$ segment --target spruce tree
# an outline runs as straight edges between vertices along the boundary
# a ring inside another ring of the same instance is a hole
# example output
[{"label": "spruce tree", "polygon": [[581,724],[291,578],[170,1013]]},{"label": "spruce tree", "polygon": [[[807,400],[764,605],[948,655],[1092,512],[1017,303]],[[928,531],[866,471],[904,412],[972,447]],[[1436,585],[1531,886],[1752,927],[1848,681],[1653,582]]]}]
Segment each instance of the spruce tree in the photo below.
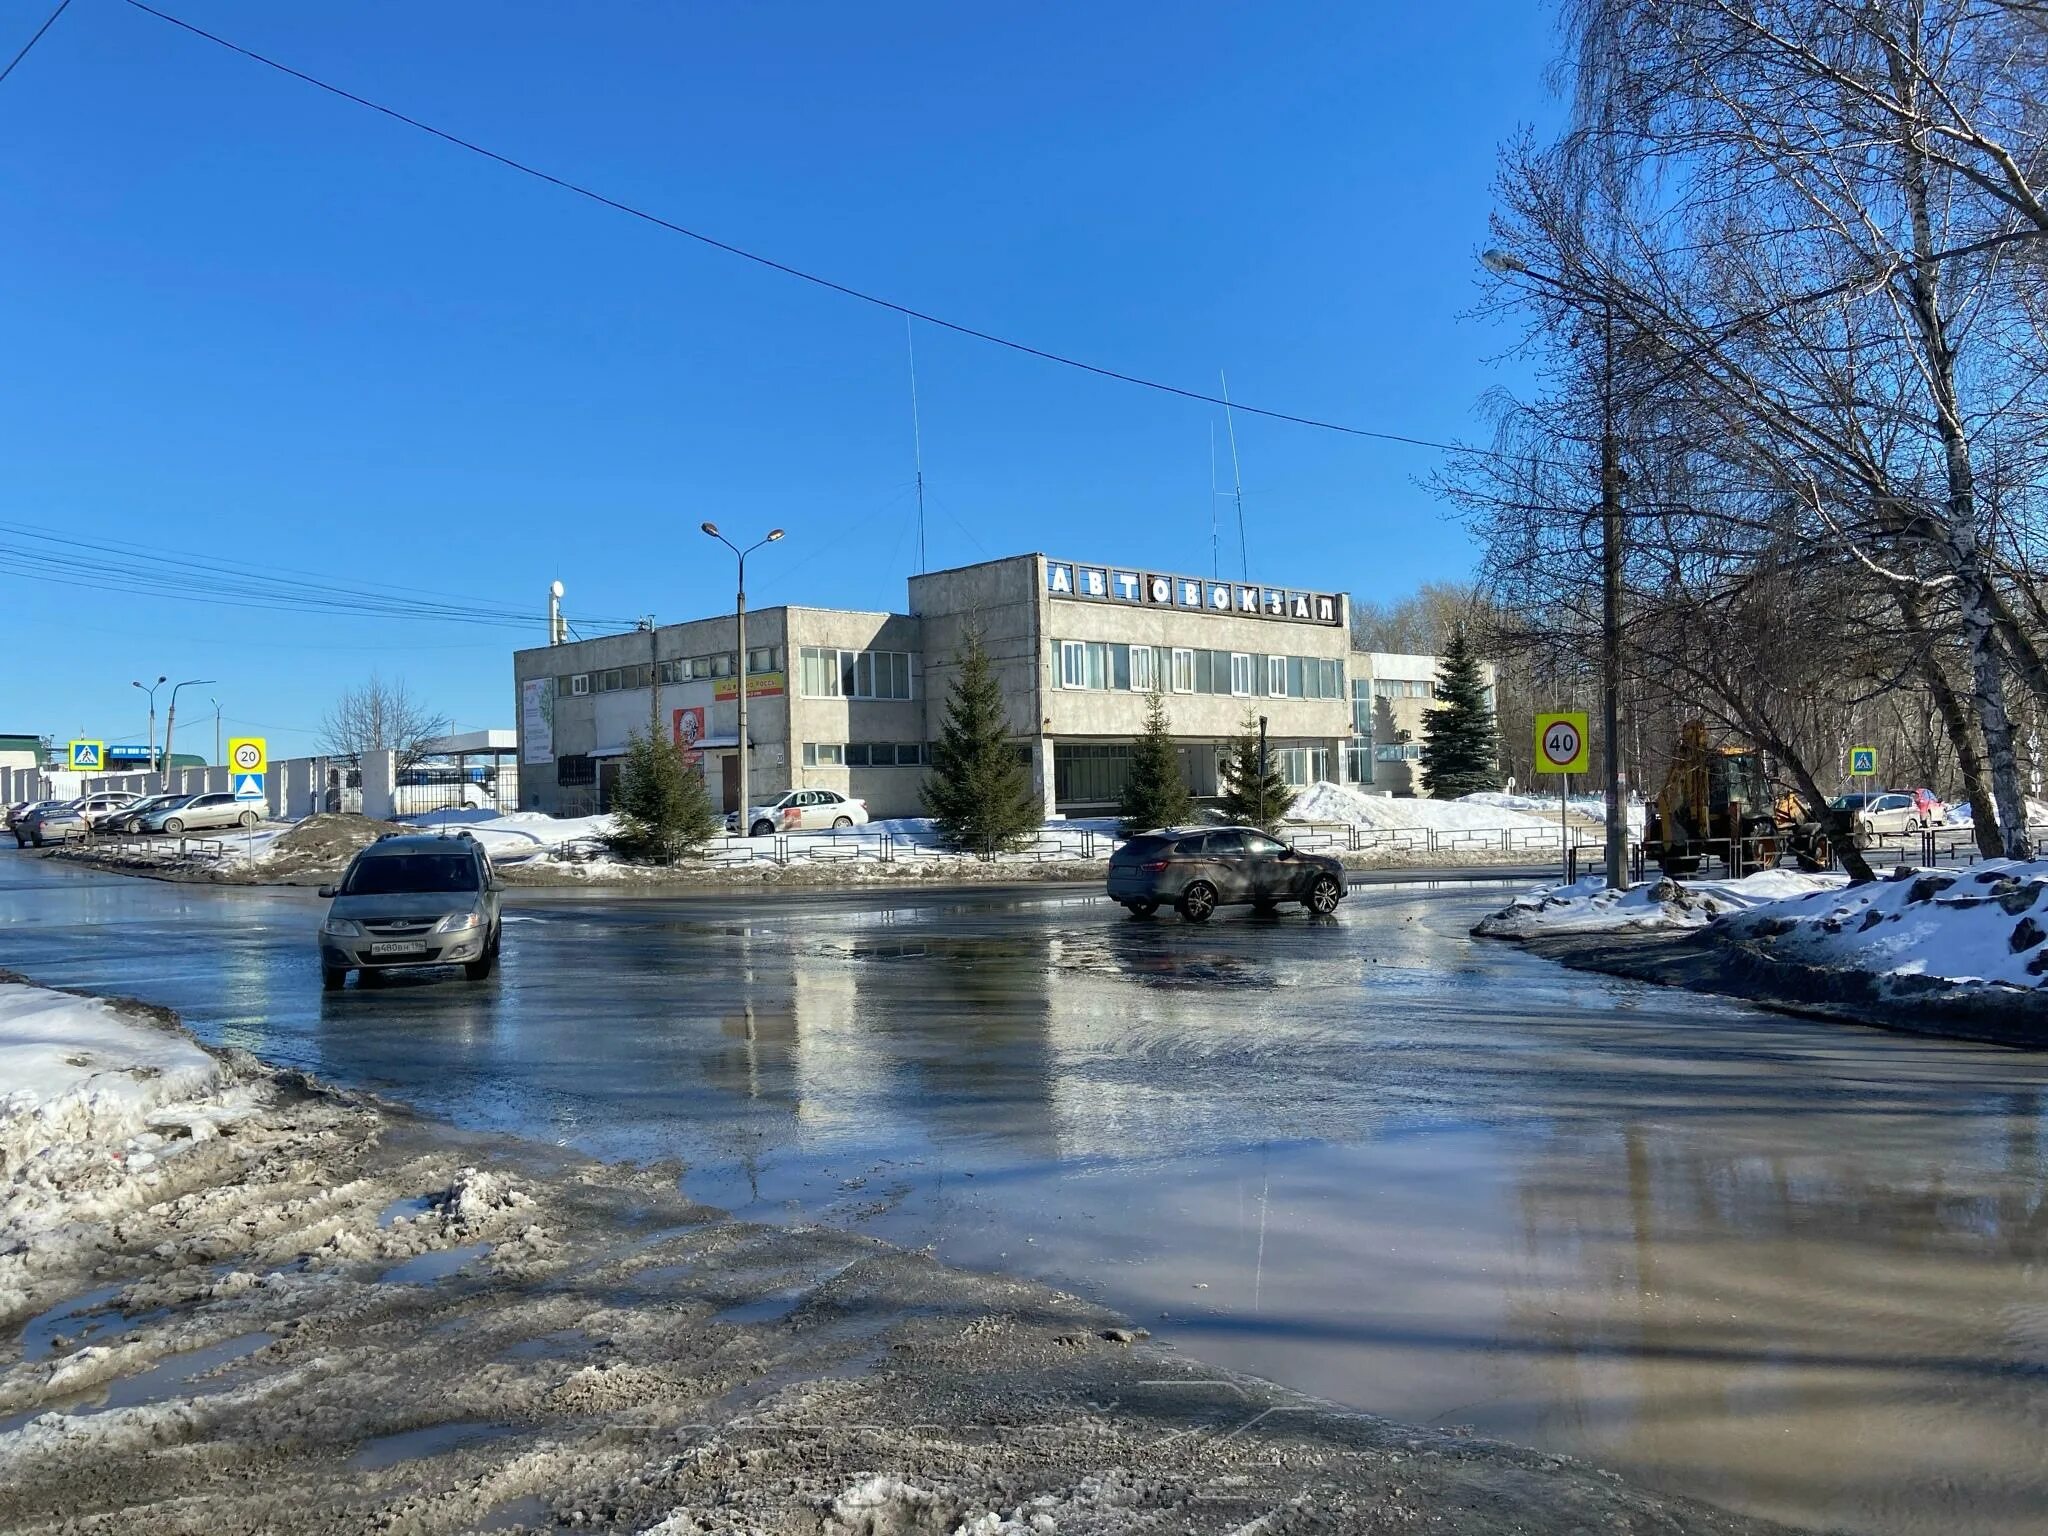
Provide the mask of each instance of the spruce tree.
[{"label": "spruce tree", "polygon": [[702,777],[687,762],[681,749],[651,731],[631,733],[614,804],[614,830],[605,841],[612,850],[629,858],[671,860],[709,839],[722,821],[713,809]]},{"label": "spruce tree", "polygon": [[1178,751],[1170,735],[1170,724],[1162,694],[1155,690],[1150,697],[1145,727],[1130,750],[1129,773],[1119,806],[1122,836],[1129,837],[1143,831],[1180,825],[1188,820],[1192,804],[1191,795],[1181,774]]},{"label": "spruce tree", "polygon": [[970,627],[956,659],[959,671],[951,692],[946,717],[932,751],[932,771],[921,793],[941,839],[951,849],[988,856],[1019,844],[1042,824],[1042,811],[1027,768],[1007,733],[1001,689],[978,631]]},{"label": "spruce tree", "polygon": [[1454,626],[1441,658],[1436,685],[1436,707],[1426,712],[1422,728],[1421,773],[1425,788],[1432,798],[1449,799],[1499,787],[1495,715],[1487,700],[1481,665],[1462,624]]},{"label": "spruce tree", "polygon": [[1257,827],[1273,835],[1297,798],[1273,764],[1270,752],[1263,776],[1261,772],[1257,716],[1248,712],[1240,726],[1240,733],[1229,743],[1220,767],[1221,786],[1220,809],[1231,824]]}]

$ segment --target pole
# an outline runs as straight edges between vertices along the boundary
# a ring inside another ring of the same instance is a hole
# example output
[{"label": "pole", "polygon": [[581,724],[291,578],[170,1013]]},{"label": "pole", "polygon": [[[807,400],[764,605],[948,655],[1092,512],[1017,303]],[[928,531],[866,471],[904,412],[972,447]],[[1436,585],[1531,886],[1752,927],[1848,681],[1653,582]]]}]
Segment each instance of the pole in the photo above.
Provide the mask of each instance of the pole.
[{"label": "pole", "polygon": [[1621,763],[1621,725],[1620,714],[1621,660],[1622,508],[1613,390],[1614,347],[1612,302],[1603,305],[1602,442],[1601,446],[1603,765],[1606,782],[1606,828],[1605,873],[1607,887],[1620,890],[1627,885],[1629,829]]},{"label": "pole", "polygon": [[658,633],[654,617],[648,615],[648,626],[650,645],[650,743],[661,741],[661,686],[658,651]]},{"label": "pole", "polygon": [[749,763],[747,713],[747,642],[746,637],[745,552],[741,552],[738,561],[738,587],[736,609],[736,623],[738,652],[736,660],[737,684],[737,714],[736,729],[738,768],[739,831],[742,836],[751,835],[751,806],[749,796]]},{"label": "pole", "polygon": [[1566,875],[1569,879],[1571,867],[1571,858],[1567,815],[1570,776],[1567,772],[1561,776],[1560,809],[1560,848]]},{"label": "pole", "polygon": [[216,720],[216,736],[214,758],[216,764],[222,763],[221,716],[221,708],[217,700],[213,700]]},{"label": "pole", "polygon": [[1262,714],[1258,717],[1259,733],[1257,802],[1262,813],[1266,807],[1268,756],[1267,738],[1268,730],[1268,717]]}]

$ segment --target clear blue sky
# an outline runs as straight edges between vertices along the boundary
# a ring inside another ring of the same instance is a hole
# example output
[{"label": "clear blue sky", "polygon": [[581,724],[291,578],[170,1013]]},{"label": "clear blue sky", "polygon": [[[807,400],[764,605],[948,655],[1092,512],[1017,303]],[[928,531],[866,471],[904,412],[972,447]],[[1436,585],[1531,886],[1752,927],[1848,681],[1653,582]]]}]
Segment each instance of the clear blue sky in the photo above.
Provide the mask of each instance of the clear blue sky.
[{"label": "clear blue sky", "polygon": [[[465,727],[513,723],[510,650],[539,641],[546,582],[564,580],[571,614],[694,618],[730,603],[731,561],[696,525],[790,533],[753,568],[751,601],[900,608],[915,542],[904,323],[521,178],[199,41],[115,0],[77,0],[0,91],[0,520],[533,607],[530,631],[274,613],[77,590],[0,572],[0,728],[141,740],[146,713],[131,677],[218,678],[185,696],[197,745],[212,749],[209,694],[283,753],[309,750],[327,702],[375,668],[402,677]],[[1559,110],[1543,83],[1553,39],[1545,5],[791,4],[163,0],[163,9],[403,110],[736,243],[985,329],[1201,390],[1226,366],[1235,398],[1426,438],[1477,437],[1505,335],[1469,319],[1498,144]],[[933,566],[1028,550],[1207,572],[1212,411],[922,328],[916,338]],[[1433,454],[1239,417],[1253,575],[1386,597],[1470,570],[1470,545],[1418,483]],[[34,31],[51,0],[0,0],[0,59]],[[1224,503],[1226,573],[1236,568],[1234,512]]]}]

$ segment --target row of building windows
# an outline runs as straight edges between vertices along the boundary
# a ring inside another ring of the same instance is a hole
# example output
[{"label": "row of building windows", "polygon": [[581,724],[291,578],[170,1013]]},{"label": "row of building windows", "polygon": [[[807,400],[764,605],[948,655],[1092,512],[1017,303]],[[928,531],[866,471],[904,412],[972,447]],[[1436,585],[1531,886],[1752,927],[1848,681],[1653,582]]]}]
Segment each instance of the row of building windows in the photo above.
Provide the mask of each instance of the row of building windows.
[{"label": "row of building windows", "polygon": [[[652,663],[639,663],[563,676],[557,680],[557,693],[569,697],[651,687],[658,668]],[[734,652],[659,662],[659,681],[665,686],[734,675]],[[772,646],[748,649],[748,672],[753,675],[776,672],[781,666],[781,647]]]},{"label": "row of building windows", "polygon": [[1343,663],[1331,658],[1267,655],[1063,640],[1059,644],[1059,685],[1066,689],[1217,694],[1251,697],[1334,699],[1344,697]]},{"label": "row of building windows", "polygon": [[804,697],[867,700],[908,700],[913,697],[912,654],[898,651],[859,651],[805,646],[801,651],[801,688]]},{"label": "row of building windows", "polygon": [[1372,690],[1376,696],[1384,698],[1412,698],[1433,699],[1435,695],[1435,685],[1433,681],[1403,679],[1381,679],[1373,679]]},{"label": "row of building windows", "polygon": [[805,743],[803,750],[804,767],[888,767],[921,766],[927,761],[928,750],[923,743]]}]

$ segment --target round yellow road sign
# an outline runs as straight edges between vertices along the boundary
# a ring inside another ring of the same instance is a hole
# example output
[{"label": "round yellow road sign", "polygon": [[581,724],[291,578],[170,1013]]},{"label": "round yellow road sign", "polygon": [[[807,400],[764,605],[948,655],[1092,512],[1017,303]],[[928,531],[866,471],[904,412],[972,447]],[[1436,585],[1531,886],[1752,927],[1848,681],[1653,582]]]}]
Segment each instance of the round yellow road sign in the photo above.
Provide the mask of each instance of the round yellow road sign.
[{"label": "round yellow road sign", "polygon": [[238,738],[230,741],[228,748],[229,764],[235,772],[243,774],[264,774],[267,770],[267,741],[263,738]]},{"label": "round yellow road sign", "polygon": [[1585,712],[1540,713],[1535,720],[1536,771],[1546,773],[1584,773],[1589,767],[1588,718]]}]

